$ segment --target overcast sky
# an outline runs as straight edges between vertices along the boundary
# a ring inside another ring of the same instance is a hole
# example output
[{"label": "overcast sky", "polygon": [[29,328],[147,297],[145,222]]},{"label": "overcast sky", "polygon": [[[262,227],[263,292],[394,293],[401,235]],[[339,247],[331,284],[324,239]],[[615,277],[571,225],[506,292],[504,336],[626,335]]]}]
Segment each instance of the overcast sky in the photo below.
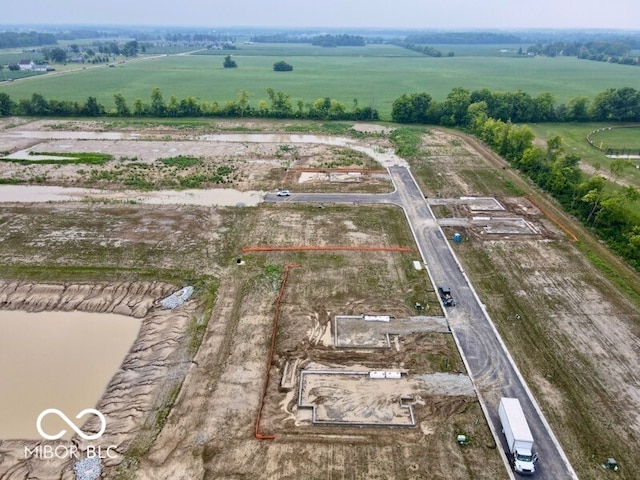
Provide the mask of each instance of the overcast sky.
[{"label": "overcast sky", "polygon": [[514,28],[595,28],[640,30],[640,0],[365,0],[4,0],[0,15],[0,24],[66,24],[196,26],[215,27],[224,26],[325,27],[436,28],[448,29],[485,28],[509,29]]}]

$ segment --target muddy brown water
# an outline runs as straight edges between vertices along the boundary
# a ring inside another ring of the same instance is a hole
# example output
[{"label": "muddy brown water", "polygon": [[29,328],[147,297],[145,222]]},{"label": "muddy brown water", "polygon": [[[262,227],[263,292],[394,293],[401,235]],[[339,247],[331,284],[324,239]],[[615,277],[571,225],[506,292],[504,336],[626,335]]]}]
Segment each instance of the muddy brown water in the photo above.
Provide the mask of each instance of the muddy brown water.
[{"label": "muddy brown water", "polygon": [[[79,312],[59,312],[55,311],[35,313],[0,310],[0,439],[19,439],[42,440],[35,426],[38,415],[47,408],[58,408],[79,427],[91,417],[90,413],[76,421],[75,416],[85,409],[95,407],[110,380],[120,366],[140,330],[141,320],[123,315]],[[49,414],[42,420],[42,430],[49,435],[54,435],[64,429],[68,431],[63,440],[73,436],[72,428],[53,414]]]}]

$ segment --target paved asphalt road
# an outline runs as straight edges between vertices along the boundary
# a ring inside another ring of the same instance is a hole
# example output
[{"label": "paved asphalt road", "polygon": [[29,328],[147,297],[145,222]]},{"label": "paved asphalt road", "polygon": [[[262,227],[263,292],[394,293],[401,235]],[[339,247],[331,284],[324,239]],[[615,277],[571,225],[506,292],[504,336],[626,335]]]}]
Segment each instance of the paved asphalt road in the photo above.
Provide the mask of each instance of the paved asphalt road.
[{"label": "paved asphalt road", "polygon": [[397,191],[389,194],[293,194],[289,197],[278,197],[273,194],[267,194],[264,201],[318,203],[365,204],[394,204],[403,207],[434,286],[445,284],[451,288],[457,306],[446,308],[446,316],[473,382],[497,443],[501,445],[505,453],[507,449],[498,414],[498,405],[501,397],[514,397],[519,399],[535,439],[535,449],[539,455],[534,478],[553,480],[578,479],[519,373],[479,299],[461,268],[449,244],[408,168],[395,166],[388,169]]}]

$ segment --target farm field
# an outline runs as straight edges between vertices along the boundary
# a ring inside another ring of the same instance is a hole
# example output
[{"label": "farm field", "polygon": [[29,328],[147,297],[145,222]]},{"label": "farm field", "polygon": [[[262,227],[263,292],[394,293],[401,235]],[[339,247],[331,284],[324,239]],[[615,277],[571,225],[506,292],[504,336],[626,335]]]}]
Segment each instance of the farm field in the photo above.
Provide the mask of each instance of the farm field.
[{"label": "farm field", "polygon": [[[350,106],[355,98],[361,106],[371,105],[378,109],[383,119],[390,119],[392,102],[402,94],[425,91],[437,100],[443,100],[452,88],[459,86],[472,90],[486,88],[496,91],[522,90],[534,96],[544,92],[551,92],[561,104],[581,94],[591,98],[605,89],[627,86],[640,89],[640,77],[634,67],[568,58],[477,56],[462,56],[435,58],[415,55],[412,51],[393,46],[362,46],[362,55],[357,55],[355,47],[322,50],[325,55],[313,54],[321,47],[273,46],[266,47],[250,45],[236,50],[198,53],[215,53],[208,55],[163,55],[155,57],[144,57],[117,64],[117,68],[87,66],[85,70],[65,75],[49,75],[38,79],[0,84],[0,90],[15,99],[28,98],[34,93],[40,93],[48,99],[85,101],[88,96],[94,96],[108,108],[114,108],[113,95],[119,92],[132,104],[136,98],[149,99],[152,87],[158,87],[167,99],[173,94],[179,99],[192,96],[204,101],[223,103],[227,100],[236,99],[239,91],[246,90],[251,94],[250,103],[255,106],[260,99],[267,99],[266,89],[270,87],[290,94],[293,101],[314,102],[317,98],[332,97]],[[294,66],[293,72],[273,72],[272,67],[276,60],[284,60]],[[238,69],[223,69],[222,54],[232,54],[238,65]]]},{"label": "farm field", "polygon": [[[162,282],[162,293],[194,282],[198,292],[185,311],[175,311],[183,320],[163,341],[191,352],[194,363],[167,372],[167,378],[185,380],[172,395],[153,390],[154,409],[144,404],[130,419],[122,407],[120,431],[106,433],[120,439],[123,456],[108,466],[107,478],[311,477],[339,475],[348,478],[508,478],[476,398],[456,390],[435,393],[413,390],[417,428],[315,426],[296,402],[297,389],[288,387],[286,369],[394,369],[420,374],[464,375],[466,369],[448,333],[411,333],[394,340],[394,348],[373,351],[333,348],[333,315],[390,314],[400,319],[414,314],[415,301],[422,301],[427,315],[443,315],[426,273],[413,268],[417,254],[405,252],[241,252],[244,246],[332,245],[416,247],[408,225],[398,208],[390,206],[298,205],[286,202],[230,207],[164,204],[156,207],[136,200],[107,201],[95,200],[35,204],[3,203],[3,232],[0,274],[8,290],[29,281],[54,285],[33,296],[33,309],[55,304],[57,287],[98,282],[135,289],[139,283]],[[637,479],[640,430],[637,420],[638,384],[633,368],[638,362],[638,316],[640,285],[639,275],[614,262],[608,271],[598,270],[528,198],[539,195],[511,171],[453,131],[423,130],[422,154],[409,162],[425,197],[444,202],[434,209],[447,238],[460,231],[463,241],[452,245],[581,480],[603,478],[602,463],[612,455],[622,466],[616,478]],[[52,152],[101,150],[114,156],[111,167],[131,162],[117,158],[133,150],[142,170],[154,165],[153,176],[175,175],[174,167],[200,168],[191,162],[156,163],[166,153],[207,154],[206,163],[237,166],[237,178],[222,186],[273,191],[282,183],[285,168],[315,167],[335,157],[369,168],[380,168],[375,162],[327,146],[212,142],[199,138],[217,132],[288,132],[298,128],[313,131],[313,123],[250,121],[215,121],[204,127],[100,122],[3,120],[2,150]],[[535,229],[524,235],[492,233],[468,220],[476,214],[458,200],[465,196],[494,196],[505,208],[504,217],[523,216]],[[293,175],[286,180],[291,190],[386,192],[380,185],[328,184],[323,176],[308,183]],[[66,165],[46,175],[52,185],[83,184],[85,165]],[[285,265],[296,264],[283,291],[273,361],[267,362],[275,309]],[[386,129],[358,124],[351,127],[377,133],[356,141],[385,150],[391,146]],[[271,363],[260,432],[275,435],[275,441],[255,439],[256,417],[261,401],[266,364]],[[320,385],[314,394],[327,401],[337,399],[349,386],[329,390]],[[104,133],[128,135],[128,140],[81,140],[77,136]],[[124,190],[115,174],[101,180],[100,188]],[[108,293],[94,292],[96,309],[108,304]],[[590,235],[568,219],[561,219],[584,240]],[[591,256],[601,256],[598,243],[583,241]],[[454,439],[462,431],[472,441],[460,447]],[[10,134],[22,131],[43,133],[42,138]],[[11,442],[0,442],[3,453],[12,450]],[[25,300],[7,294],[7,304]],[[127,381],[113,387],[116,393]]]}]

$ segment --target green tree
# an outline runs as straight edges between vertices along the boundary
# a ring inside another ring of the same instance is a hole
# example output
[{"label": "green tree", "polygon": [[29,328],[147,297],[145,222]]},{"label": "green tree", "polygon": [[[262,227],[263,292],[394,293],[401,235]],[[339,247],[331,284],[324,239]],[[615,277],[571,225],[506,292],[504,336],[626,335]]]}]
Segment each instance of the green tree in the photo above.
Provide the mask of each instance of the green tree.
[{"label": "green tree", "polygon": [[186,117],[197,117],[202,115],[202,111],[199,103],[197,99],[193,96],[189,96],[181,101],[179,105],[179,112],[181,116]]},{"label": "green tree", "polygon": [[454,126],[465,126],[468,120],[467,115],[468,108],[471,103],[471,94],[467,89],[460,87],[456,87],[451,90],[442,106],[442,113],[441,122],[443,125]]},{"label": "green tree", "polygon": [[179,116],[179,104],[175,95],[170,96],[169,105],[168,103],[167,108],[166,112],[169,117],[175,117]]},{"label": "green tree", "polygon": [[142,100],[138,97],[134,102],[133,107],[134,105],[133,115],[137,117],[142,117],[148,115],[150,109],[148,105],[144,104]]},{"label": "green tree", "polygon": [[[271,102],[271,107],[270,111],[271,115],[279,118],[283,118],[291,116],[292,110],[292,104],[290,99],[290,95],[284,92],[280,91],[275,92],[272,88],[268,88],[267,91],[269,98]],[[329,105],[330,108],[330,102]]]},{"label": "green tree", "polygon": [[392,105],[392,120],[399,123],[428,123],[429,117],[429,111],[432,101],[432,97],[426,93],[415,93],[410,95],[405,94],[395,100]]},{"label": "green tree", "polygon": [[159,88],[156,87],[152,89],[151,98],[151,102],[150,115],[157,117],[161,117],[165,116],[166,112],[166,106],[163,97]]},{"label": "green tree", "polygon": [[126,100],[122,94],[118,93],[114,95],[114,101],[116,105],[116,112],[117,116],[123,117],[127,117],[131,115],[131,111],[127,105]]},{"label": "green tree", "polygon": [[224,60],[223,65],[224,68],[237,68],[238,66],[236,62],[231,58],[231,55],[227,55]]},{"label": "green tree", "polygon": [[124,56],[128,57],[132,57],[137,56],[139,48],[138,42],[135,40],[127,42],[123,47],[122,46],[121,52]]},{"label": "green tree", "polygon": [[539,122],[546,122],[555,120],[556,115],[555,112],[555,99],[551,93],[547,92],[543,92],[533,99],[533,112],[530,121]]},{"label": "green tree", "polygon": [[46,60],[58,63],[65,63],[67,60],[67,51],[59,47],[53,47],[48,53],[47,57],[49,58],[45,57]]},{"label": "green tree", "polygon": [[585,96],[573,97],[567,104],[566,120],[572,121],[576,121],[580,122],[589,120],[590,116],[589,115],[590,106],[589,105],[589,99]]},{"label": "green tree", "polygon": [[238,94],[238,100],[237,102],[241,117],[244,117],[245,113],[249,107],[249,101],[250,93],[246,90],[241,90]]},{"label": "green tree", "polygon": [[0,92],[0,116],[4,116],[13,115],[15,107],[15,102],[13,102],[8,94],[4,92]]},{"label": "green tree", "polygon": [[[607,180],[603,178],[602,188],[597,191],[595,195],[591,192],[586,196],[587,200],[582,199],[592,205],[590,212],[586,219],[585,223],[588,224],[594,218],[594,227],[596,220],[594,216],[600,207],[604,191],[604,185]],[[631,161],[627,159],[614,159],[609,166],[610,177],[613,182],[616,183],[618,179],[622,176],[625,169],[626,168],[633,165]]]},{"label": "green tree", "polygon": [[96,117],[104,115],[104,107],[100,104],[98,102],[96,98],[92,96],[89,96],[82,110],[82,114],[87,116]]},{"label": "green tree", "polygon": [[283,61],[279,61],[275,63],[274,62],[273,69],[275,71],[291,71],[293,70],[293,66]]},{"label": "green tree", "polygon": [[468,122],[473,132],[477,135],[481,133],[483,126],[488,119],[487,110],[488,112],[488,106],[485,100],[472,103],[468,108],[467,113]]}]

